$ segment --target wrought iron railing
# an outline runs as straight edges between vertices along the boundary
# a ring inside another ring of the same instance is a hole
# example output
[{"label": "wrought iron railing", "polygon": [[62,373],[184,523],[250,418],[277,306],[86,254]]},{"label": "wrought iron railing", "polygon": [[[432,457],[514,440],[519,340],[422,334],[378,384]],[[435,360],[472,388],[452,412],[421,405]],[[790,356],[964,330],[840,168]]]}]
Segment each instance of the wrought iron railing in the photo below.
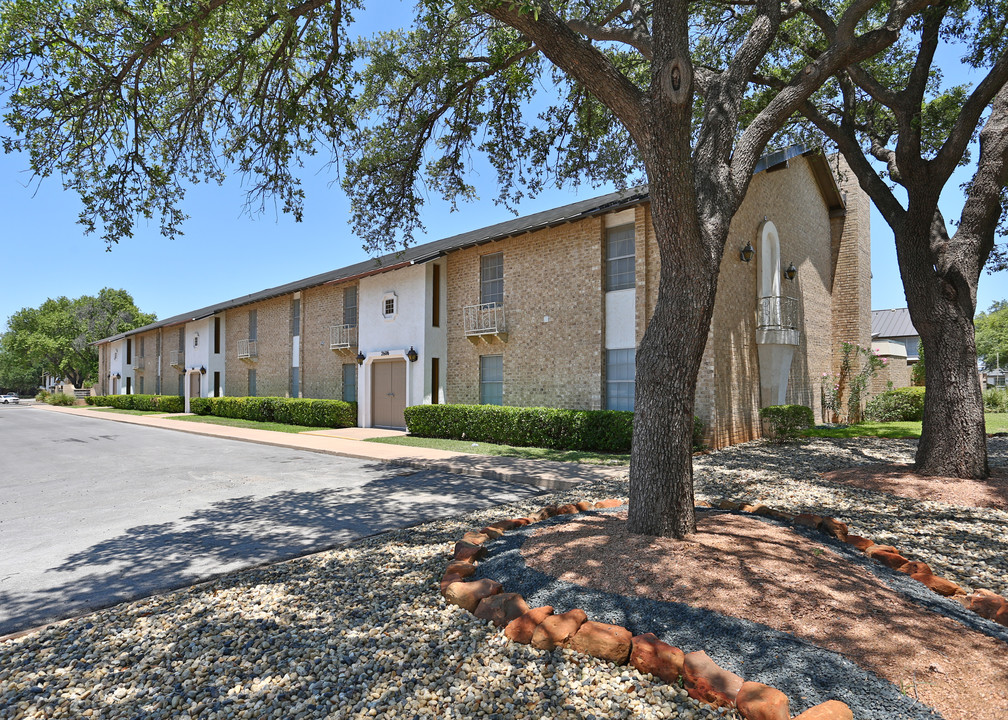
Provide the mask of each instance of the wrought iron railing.
[{"label": "wrought iron railing", "polygon": [[170,353],[170,365],[176,367],[182,367],[184,364],[184,351],[172,350]]},{"label": "wrought iron railing", "polygon": [[476,305],[464,306],[464,332],[466,336],[474,336],[500,334],[506,332],[506,326],[504,308],[502,303],[493,302]]},{"label": "wrought iron railing", "polygon": [[331,326],[330,331],[330,349],[336,350],[345,349],[349,349],[357,346],[357,329],[356,325],[345,324]]},{"label": "wrought iron railing", "polygon": [[237,355],[239,359],[257,358],[257,341],[254,339],[243,339],[237,341]]},{"label": "wrought iron railing", "polygon": [[799,329],[800,324],[799,307],[796,298],[781,296],[767,296],[759,299],[757,329]]}]

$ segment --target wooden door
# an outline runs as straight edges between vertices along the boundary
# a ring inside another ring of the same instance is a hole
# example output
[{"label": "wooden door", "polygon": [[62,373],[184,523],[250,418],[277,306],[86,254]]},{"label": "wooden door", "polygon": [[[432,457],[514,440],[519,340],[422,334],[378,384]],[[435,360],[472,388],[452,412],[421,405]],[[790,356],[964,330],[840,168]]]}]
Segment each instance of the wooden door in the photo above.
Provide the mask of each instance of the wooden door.
[{"label": "wooden door", "polygon": [[197,373],[190,373],[190,398],[197,398],[201,397],[201,392],[200,388],[201,384],[201,376]]},{"label": "wooden door", "polygon": [[406,362],[401,360],[377,362],[372,364],[372,424],[377,427],[406,428],[404,413],[406,405]]}]

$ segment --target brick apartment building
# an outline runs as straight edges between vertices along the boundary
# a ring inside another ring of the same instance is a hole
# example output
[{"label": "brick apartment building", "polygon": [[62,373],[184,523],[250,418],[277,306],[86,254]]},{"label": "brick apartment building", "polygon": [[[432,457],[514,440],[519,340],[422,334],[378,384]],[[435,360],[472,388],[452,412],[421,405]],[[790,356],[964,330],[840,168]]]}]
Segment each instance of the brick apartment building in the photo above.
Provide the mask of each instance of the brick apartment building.
[{"label": "brick apartment building", "polygon": [[[359,425],[402,427],[406,405],[443,402],[586,408],[633,409],[635,352],[657,299],[659,262],[645,186],[614,193],[508,221],[196,310],[100,341],[100,392],[178,394],[187,397],[260,395],[358,400]],[[708,443],[717,447],[758,437],[760,406],[787,402],[808,405],[818,414],[821,374],[838,369],[840,343],[871,341],[869,200],[853,181],[837,178],[825,157],[797,146],[764,157],[730,229],[709,336],[697,386],[696,413],[708,426]]]}]

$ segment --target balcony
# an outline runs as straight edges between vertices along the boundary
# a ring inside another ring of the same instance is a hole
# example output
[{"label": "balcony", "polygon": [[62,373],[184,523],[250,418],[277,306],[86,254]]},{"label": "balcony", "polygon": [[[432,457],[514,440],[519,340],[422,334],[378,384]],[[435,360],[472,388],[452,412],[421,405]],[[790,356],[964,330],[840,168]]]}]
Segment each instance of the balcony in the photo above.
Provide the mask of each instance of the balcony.
[{"label": "balcony", "polygon": [[239,359],[253,359],[257,358],[257,341],[254,339],[244,339],[242,340],[238,340],[237,347],[237,355]]},{"label": "balcony", "polygon": [[133,364],[133,368],[134,372],[141,372],[144,370],[145,362],[143,356],[135,356]]},{"label": "balcony", "polygon": [[170,364],[171,366],[180,368],[184,366],[184,351],[174,350],[170,352]]},{"label": "balcony", "polygon": [[799,330],[800,322],[798,303],[796,298],[781,296],[767,296],[759,299],[757,330]]},{"label": "balcony", "polygon": [[331,326],[330,331],[330,349],[339,351],[350,350],[357,347],[358,341],[358,330],[356,325],[345,324]]},{"label": "balcony", "polygon": [[482,339],[489,343],[495,337],[503,342],[507,342],[507,334],[504,307],[502,303],[493,302],[466,306],[463,310],[464,333],[467,339],[475,343]]}]

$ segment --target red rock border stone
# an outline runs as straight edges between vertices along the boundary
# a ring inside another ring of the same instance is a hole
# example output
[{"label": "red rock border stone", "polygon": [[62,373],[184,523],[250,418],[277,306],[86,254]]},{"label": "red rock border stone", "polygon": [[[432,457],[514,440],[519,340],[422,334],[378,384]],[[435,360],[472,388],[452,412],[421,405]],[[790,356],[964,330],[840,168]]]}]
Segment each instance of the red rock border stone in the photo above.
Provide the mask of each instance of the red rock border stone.
[{"label": "red rock border stone", "polygon": [[[485,543],[511,530],[555,516],[620,506],[625,503],[617,498],[594,503],[587,501],[544,508],[526,517],[495,522],[477,532],[468,532],[455,546],[454,552],[439,584],[444,599],[503,629],[510,640],[545,650],[563,647],[620,665],[630,665],[639,671],[671,684],[682,684],[691,698],[716,706],[735,707],[745,720],[791,720],[788,697],[777,689],[744,679],[719,667],[702,651],[687,653],[658,639],[652,632],[634,636],[624,627],[589,620],[585,611],[576,607],[556,616],[553,606],[530,608],[518,593],[504,593],[500,583],[489,579],[470,581],[464,579],[473,574],[476,563],[486,555]],[[797,720],[853,720],[853,713],[844,703],[831,699],[802,713]],[[808,515],[800,522],[837,537],[841,531],[846,539],[846,526],[832,519]],[[763,506],[743,506],[748,511],[791,520],[796,518]],[[721,501],[734,507],[724,509],[743,510],[742,504]],[[928,566],[916,562],[915,569],[919,571]]]},{"label": "red rock border stone", "polygon": [[870,539],[848,533],[846,524],[829,517],[805,513],[796,515],[771,509],[764,505],[752,505],[740,503],[729,499],[723,499],[716,505],[720,509],[757,514],[816,529],[823,534],[833,537],[854,547],[869,557],[891,568],[906,574],[939,595],[951,598],[982,617],[1008,627],[1008,600],[990,590],[980,588],[971,594],[957,584],[943,577],[935,575],[926,562],[909,560],[903,553],[893,546],[877,544]]}]

